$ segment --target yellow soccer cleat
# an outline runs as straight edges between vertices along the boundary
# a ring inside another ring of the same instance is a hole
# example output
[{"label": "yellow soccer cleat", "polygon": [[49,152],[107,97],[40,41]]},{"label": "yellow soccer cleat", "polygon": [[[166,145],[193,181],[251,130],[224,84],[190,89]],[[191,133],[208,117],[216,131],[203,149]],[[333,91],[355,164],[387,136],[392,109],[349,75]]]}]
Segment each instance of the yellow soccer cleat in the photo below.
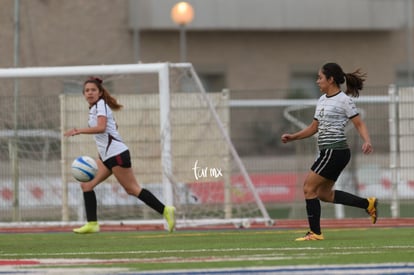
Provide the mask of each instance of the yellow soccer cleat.
[{"label": "yellow soccer cleat", "polygon": [[375,224],[377,220],[378,215],[377,206],[378,202],[377,198],[373,197],[369,198],[367,198],[367,199],[369,203],[368,208],[367,207],[366,212],[371,216],[371,220],[373,224]]},{"label": "yellow soccer cleat", "polygon": [[73,232],[81,234],[96,233],[100,231],[100,227],[98,223],[99,222],[89,222],[82,226],[83,227],[73,229]]},{"label": "yellow soccer cleat", "polygon": [[168,231],[171,232],[175,229],[176,220],[175,219],[175,207],[171,206],[165,206],[163,213],[163,215],[167,222],[168,227]]},{"label": "yellow soccer cleat", "polygon": [[304,237],[296,238],[295,241],[311,241],[324,240],[324,236],[321,234],[317,234],[311,231],[308,231]]}]

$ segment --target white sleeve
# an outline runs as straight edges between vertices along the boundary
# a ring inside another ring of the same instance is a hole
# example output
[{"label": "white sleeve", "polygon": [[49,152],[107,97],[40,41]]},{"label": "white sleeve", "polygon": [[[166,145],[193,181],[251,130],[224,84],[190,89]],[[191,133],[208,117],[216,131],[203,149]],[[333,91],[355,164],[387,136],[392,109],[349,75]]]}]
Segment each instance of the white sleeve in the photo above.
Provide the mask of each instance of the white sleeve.
[{"label": "white sleeve", "polygon": [[352,98],[348,97],[348,100],[346,104],[345,105],[345,109],[347,117],[350,118],[354,117],[359,114],[356,106]]},{"label": "white sleeve", "polygon": [[97,114],[96,112],[97,117],[99,116],[103,116],[107,117],[107,106],[104,100],[102,99],[100,99],[97,103]]}]

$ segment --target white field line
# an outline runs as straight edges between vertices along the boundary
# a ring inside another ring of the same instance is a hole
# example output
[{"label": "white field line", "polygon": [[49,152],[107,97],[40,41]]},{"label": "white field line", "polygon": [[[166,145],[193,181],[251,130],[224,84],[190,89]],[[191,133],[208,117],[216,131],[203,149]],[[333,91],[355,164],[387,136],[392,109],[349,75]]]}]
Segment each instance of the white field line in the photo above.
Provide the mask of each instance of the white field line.
[{"label": "white field line", "polygon": [[131,254],[148,254],[171,253],[195,253],[218,252],[233,252],[248,251],[252,252],[257,251],[271,251],[290,250],[294,251],[313,250],[324,250],[321,248],[310,248],[282,248],[284,249],[276,248],[241,248],[219,249],[201,249],[179,250],[158,250],[136,251],[123,251],[93,252],[74,252],[52,253],[2,253],[0,250],[0,256],[12,257],[17,256],[51,256],[61,256],[84,255],[105,255],[112,254],[116,255]]},{"label": "white field line", "polygon": [[[143,263],[186,263],[209,262],[223,262],[256,261],[258,260],[263,261],[280,261],[294,259],[291,257],[277,257],[273,256],[261,257],[250,256],[250,257],[245,256],[229,257],[218,257],[212,256],[210,257],[193,257],[189,258],[175,257],[147,258],[131,259],[110,259],[106,260],[86,259],[38,259],[40,265],[54,266],[67,265],[89,265],[104,264]],[[299,258],[308,258],[305,254],[304,256]],[[299,257],[295,257],[296,259]]]},{"label": "white field line", "polygon": [[[13,257],[17,256],[22,257],[42,256],[43,257],[71,256],[76,255],[121,255],[129,255],[133,254],[138,255],[147,254],[176,253],[183,254],[187,253],[194,254],[192,253],[225,252],[237,252],[244,251],[242,252],[269,251],[304,251],[308,250],[317,251],[322,251],[327,254],[327,250],[326,248],[306,247],[289,248],[240,248],[218,249],[201,249],[179,250],[163,250],[131,251],[106,251],[73,252],[51,253],[3,253],[3,251],[0,251],[0,257]],[[328,250],[348,250],[352,253],[357,253],[360,249],[366,253],[367,247],[330,247]],[[376,247],[377,251],[381,251],[381,249],[414,249],[414,245],[409,245],[405,246],[388,246]],[[350,253],[344,252],[345,255]],[[0,258],[0,262],[2,259]]]}]

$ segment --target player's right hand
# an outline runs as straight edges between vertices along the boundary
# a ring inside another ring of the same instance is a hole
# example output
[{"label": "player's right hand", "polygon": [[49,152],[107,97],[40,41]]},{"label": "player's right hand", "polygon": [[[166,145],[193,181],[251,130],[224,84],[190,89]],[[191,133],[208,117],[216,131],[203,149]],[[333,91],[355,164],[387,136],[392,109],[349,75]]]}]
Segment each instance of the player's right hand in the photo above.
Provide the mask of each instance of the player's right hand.
[{"label": "player's right hand", "polygon": [[292,135],[290,134],[283,134],[281,137],[281,141],[284,143],[286,143],[292,140]]}]

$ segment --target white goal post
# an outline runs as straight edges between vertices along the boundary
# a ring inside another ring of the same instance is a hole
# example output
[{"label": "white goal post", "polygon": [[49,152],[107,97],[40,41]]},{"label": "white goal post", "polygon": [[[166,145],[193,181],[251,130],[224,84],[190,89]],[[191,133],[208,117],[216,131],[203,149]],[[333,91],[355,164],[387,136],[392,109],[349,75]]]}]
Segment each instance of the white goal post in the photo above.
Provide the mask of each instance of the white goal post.
[{"label": "white goal post", "polygon": [[[227,144],[229,152],[247,187],[254,199],[254,203],[260,213],[260,217],[246,217],[253,218],[257,222],[263,222],[267,225],[274,224],[269,215],[232,142],[227,131],[221,121],[213,102],[207,94],[196,72],[190,63],[181,63],[177,64],[167,63],[155,63],[153,64],[133,64],[111,65],[81,66],[43,67],[14,68],[0,69],[0,79],[13,79],[18,82],[19,79],[36,78],[65,77],[78,76],[106,75],[115,76],[145,74],[155,74],[158,78],[159,100],[159,120],[161,141],[160,148],[161,159],[162,187],[163,199],[166,204],[175,204],[173,185],[178,184],[175,180],[173,169],[174,164],[171,153],[172,149],[171,118],[171,90],[170,71],[172,68],[186,70],[197,88],[220,132],[225,143]],[[62,189],[62,222],[70,222],[68,200],[68,188],[67,184],[63,184]],[[227,213],[224,219],[219,219],[208,221],[200,221],[203,224],[227,222],[236,223],[244,222],[246,218],[241,219],[237,218],[233,219],[231,213]],[[65,182],[67,177],[68,163],[67,159],[61,158],[62,181]],[[186,226],[196,223],[196,221],[190,219],[182,222]],[[67,153],[62,138],[62,155]],[[64,123],[61,123],[61,131],[63,131]],[[231,199],[225,205],[231,204]]]}]

